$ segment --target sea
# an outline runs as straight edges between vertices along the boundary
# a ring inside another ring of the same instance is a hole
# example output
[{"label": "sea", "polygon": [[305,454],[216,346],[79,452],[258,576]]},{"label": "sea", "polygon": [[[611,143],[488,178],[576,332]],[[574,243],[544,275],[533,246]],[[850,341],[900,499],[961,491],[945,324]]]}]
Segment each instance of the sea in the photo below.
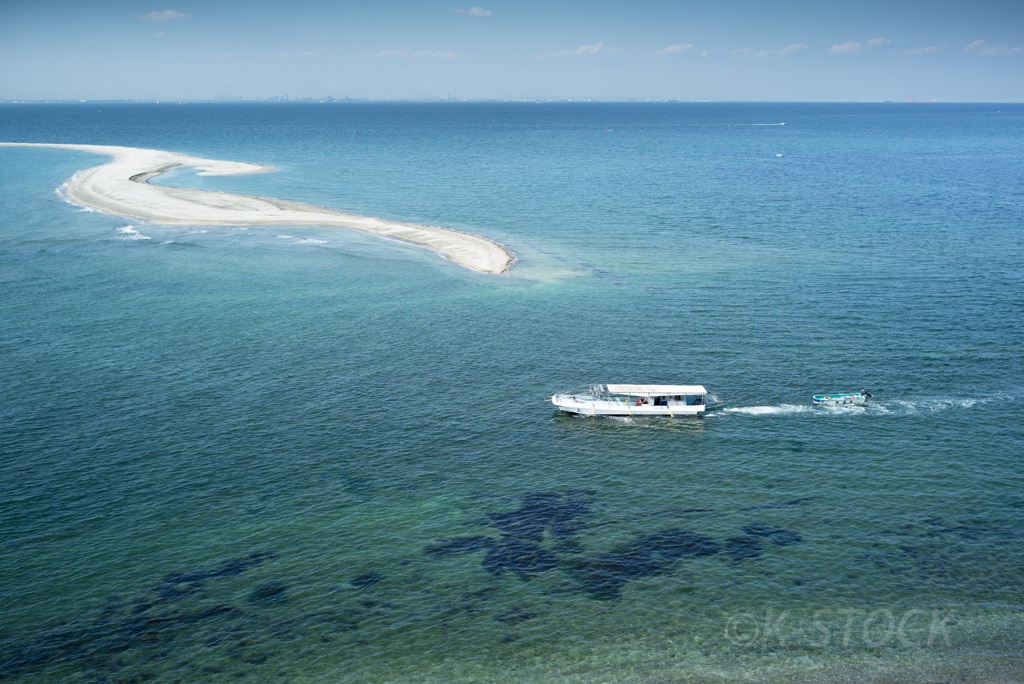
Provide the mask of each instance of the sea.
[{"label": "sea", "polygon": [[[60,149],[0,148],[0,680],[18,682],[1024,682],[1024,104],[557,103],[110,103],[0,104],[0,141],[134,146],[274,166],[273,173],[215,178],[176,168],[153,183],[294,200],[358,214],[444,227],[486,236],[512,249],[518,261],[502,276],[473,273],[424,249],[336,227],[171,227],[92,211],[69,202],[63,186],[76,171],[105,162],[103,156]],[[583,418],[557,412],[551,394],[595,383],[703,384],[720,400],[703,419]],[[874,395],[865,407],[813,407],[812,394],[863,389]]]}]

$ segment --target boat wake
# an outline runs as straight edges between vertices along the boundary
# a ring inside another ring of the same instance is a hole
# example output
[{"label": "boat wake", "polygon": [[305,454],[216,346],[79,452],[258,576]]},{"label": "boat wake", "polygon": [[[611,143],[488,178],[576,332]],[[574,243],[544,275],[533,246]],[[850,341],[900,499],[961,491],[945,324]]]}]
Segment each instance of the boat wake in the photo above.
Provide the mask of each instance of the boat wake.
[{"label": "boat wake", "polygon": [[901,400],[894,400],[879,404],[877,408],[885,412],[903,415],[916,415],[942,412],[950,410],[965,410],[979,408],[992,402],[995,398],[982,399],[966,398],[932,398],[913,401]]},{"label": "boat wake", "polygon": [[1012,401],[1014,397],[1006,395],[994,395],[983,399],[967,397],[929,397],[914,399],[891,399],[883,401],[873,401],[861,406],[837,406],[833,407],[795,404],[761,405],[738,407],[726,407],[707,413],[708,417],[750,416],[757,417],[801,416],[816,417],[885,416],[910,416],[977,409],[991,403]]},{"label": "boat wake", "polygon": [[788,404],[781,404],[783,405],[771,406],[727,407],[715,412],[716,414],[737,415],[762,416],[790,415],[814,412],[815,407],[811,406]]}]

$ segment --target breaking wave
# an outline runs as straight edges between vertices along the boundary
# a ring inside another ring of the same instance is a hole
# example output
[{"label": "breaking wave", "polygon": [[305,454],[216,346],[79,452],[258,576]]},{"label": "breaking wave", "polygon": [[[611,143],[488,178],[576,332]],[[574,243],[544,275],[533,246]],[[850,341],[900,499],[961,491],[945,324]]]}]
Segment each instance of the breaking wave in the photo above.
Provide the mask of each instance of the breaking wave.
[{"label": "breaking wave", "polygon": [[151,238],[138,232],[133,225],[127,225],[117,229],[118,232],[122,233],[122,237],[119,239],[128,240],[150,240]]},{"label": "breaking wave", "polygon": [[54,192],[61,201],[77,209],[82,212],[97,213],[94,209],[85,206],[76,202],[68,196],[67,191],[69,181],[62,184],[55,189]]},{"label": "breaking wave", "polygon": [[299,238],[295,236],[284,234],[277,234],[274,238],[286,240],[294,240],[296,244],[308,244],[313,245],[326,244],[328,241],[311,238]]}]

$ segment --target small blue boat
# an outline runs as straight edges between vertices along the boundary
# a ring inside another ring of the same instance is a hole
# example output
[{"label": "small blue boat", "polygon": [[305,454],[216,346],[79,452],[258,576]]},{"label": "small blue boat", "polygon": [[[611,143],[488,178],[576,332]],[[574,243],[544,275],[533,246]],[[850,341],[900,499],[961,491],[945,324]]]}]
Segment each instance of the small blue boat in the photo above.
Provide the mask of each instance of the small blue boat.
[{"label": "small blue boat", "polygon": [[837,406],[860,406],[865,405],[867,401],[872,395],[865,390],[859,392],[819,394],[813,396],[813,404],[832,407]]}]

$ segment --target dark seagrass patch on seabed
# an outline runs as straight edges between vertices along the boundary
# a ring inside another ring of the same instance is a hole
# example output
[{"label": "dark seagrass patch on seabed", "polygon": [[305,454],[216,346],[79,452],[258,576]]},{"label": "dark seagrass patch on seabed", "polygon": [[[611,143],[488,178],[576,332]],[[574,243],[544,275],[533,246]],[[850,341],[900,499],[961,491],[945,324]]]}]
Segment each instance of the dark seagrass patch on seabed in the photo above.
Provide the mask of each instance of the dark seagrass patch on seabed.
[{"label": "dark seagrass patch on seabed", "polygon": [[774,544],[778,546],[787,546],[801,544],[803,543],[803,537],[799,533],[770,525],[764,524],[757,523],[744,526],[743,531],[748,535],[756,537],[766,538]]},{"label": "dark seagrass patch on seabed", "polygon": [[248,599],[250,604],[260,606],[265,606],[287,601],[289,598],[286,592],[287,587],[283,582],[271,580],[262,582],[255,586]]},{"label": "dark seagrass patch on seabed", "polygon": [[733,536],[725,541],[725,552],[735,561],[749,560],[761,558],[762,553],[762,544],[758,538],[750,535]]},{"label": "dark seagrass patch on seabed", "polygon": [[384,579],[383,575],[375,571],[367,571],[351,579],[349,583],[351,587],[359,589],[367,588],[375,585]]},{"label": "dark seagrass patch on seabed", "polygon": [[[669,572],[682,559],[710,556],[724,552],[734,563],[760,559],[763,554],[763,541],[784,547],[804,542],[800,533],[761,523],[750,523],[743,528],[745,534],[731,537],[722,544],[705,535],[679,528],[662,529],[640,534],[631,540],[599,553],[588,553],[577,537],[582,530],[623,523],[636,524],[646,520],[673,515],[715,512],[704,508],[681,508],[645,513],[631,517],[587,525],[595,504],[590,495],[545,491],[520,495],[518,508],[511,511],[490,512],[475,524],[488,527],[500,534],[500,538],[485,534],[442,538],[425,546],[424,551],[429,558],[442,559],[449,556],[484,552],[480,567],[495,576],[510,574],[524,580],[561,568],[589,597],[601,600],[617,600],[628,582]],[[803,497],[782,502],[749,507],[740,510],[772,509],[804,505],[815,497]]]},{"label": "dark seagrass patch on seabed", "polygon": [[195,604],[182,599],[193,597],[201,601],[207,581],[237,576],[277,555],[272,553],[255,552],[246,556],[227,560],[212,568],[168,573],[158,582],[129,602],[117,596],[108,597],[105,606],[94,615],[85,614],[71,615],[55,626],[32,636],[9,651],[0,654],[0,678],[29,675],[56,664],[69,666],[82,673],[109,666],[113,656],[136,647],[170,644],[188,632],[181,629],[194,624],[241,615],[242,611],[236,607],[222,603],[213,603],[204,607],[182,608],[182,604]]},{"label": "dark seagrass patch on seabed", "polygon": [[874,535],[866,549],[858,558],[876,568],[898,578],[912,589],[921,581],[952,581],[957,577],[972,577],[978,566],[989,553],[998,558],[1004,556],[1007,548],[1019,549],[1021,535],[1015,531],[1011,519],[986,519],[977,517],[950,519],[936,515],[928,515],[882,531]]},{"label": "dark seagrass patch on seabed", "polygon": [[265,552],[254,552],[248,556],[225,561],[218,566],[212,568],[188,572],[172,572],[165,575],[160,585],[156,585],[158,593],[163,585],[201,584],[205,580],[236,576],[260,564],[266,560],[274,558],[276,554]]},{"label": "dark seagrass patch on seabed", "polygon": [[806,497],[800,497],[782,502],[773,503],[757,504],[743,507],[738,510],[744,512],[758,510],[764,510],[781,509],[794,506],[800,506],[805,505],[819,498],[815,496],[810,496]]},{"label": "dark seagrass patch on seabed", "polygon": [[520,498],[520,507],[512,512],[488,513],[488,524],[506,536],[527,539],[538,542],[542,541],[546,533],[558,539],[568,539],[574,537],[584,526],[583,520],[591,514],[592,504],[589,497],[558,492],[542,491],[525,494]]},{"label": "dark seagrass patch on seabed", "polygon": [[514,539],[510,539],[494,545],[483,558],[482,567],[493,575],[500,575],[507,571],[517,575],[521,579],[526,580],[531,576],[555,569],[559,564],[559,560],[556,555],[537,544]]},{"label": "dark seagrass patch on seabed", "polygon": [[621,598],[621,590],[627,582],[644,577],[658,575],[668,570],[674,562],[686,557],[712,556],[721,550],[718,544],[709,537],[681,529],[669,529],[643,535],[632,541],[618,546],[597,556],[576,558],[570,563],[571,573],[591,597],[604,600]]},{"label": "dark seagrass patch on seabed", "polygon": [[[485,551],[481,566],[492,575],[512,574],[523,580],[557,568],[561,562],[556,551],[561,550],[567,553],[579,552],[574,540],[592,510],[592,503],[589,495],[546,491],[527,493],[519,497],[519,507],[513,511],[489,512],[478,524],[492,528],[500,534],[500,539],[487,535],[473,535],[445,538],[424,546],[424,553],[430,557],[437,558]],[[556,540],[554,549],[544,547],[549,538]]]},{"label": "dark seagrass patch on seabed", "polygon": [[428,556],[438,558],[453,555],[463,554],[490,549],[498,541],[492,537],[481,535],[466,536],[445,538],[428,545],[423,549]]},{"label": "dark seagrass patch on seabed", "polygon": [[536,618],[538,613],[527,610],[520,606],[514,606],[508,611],[495,617],[494,619],[507,625],[516,625],[529,620]]}]

